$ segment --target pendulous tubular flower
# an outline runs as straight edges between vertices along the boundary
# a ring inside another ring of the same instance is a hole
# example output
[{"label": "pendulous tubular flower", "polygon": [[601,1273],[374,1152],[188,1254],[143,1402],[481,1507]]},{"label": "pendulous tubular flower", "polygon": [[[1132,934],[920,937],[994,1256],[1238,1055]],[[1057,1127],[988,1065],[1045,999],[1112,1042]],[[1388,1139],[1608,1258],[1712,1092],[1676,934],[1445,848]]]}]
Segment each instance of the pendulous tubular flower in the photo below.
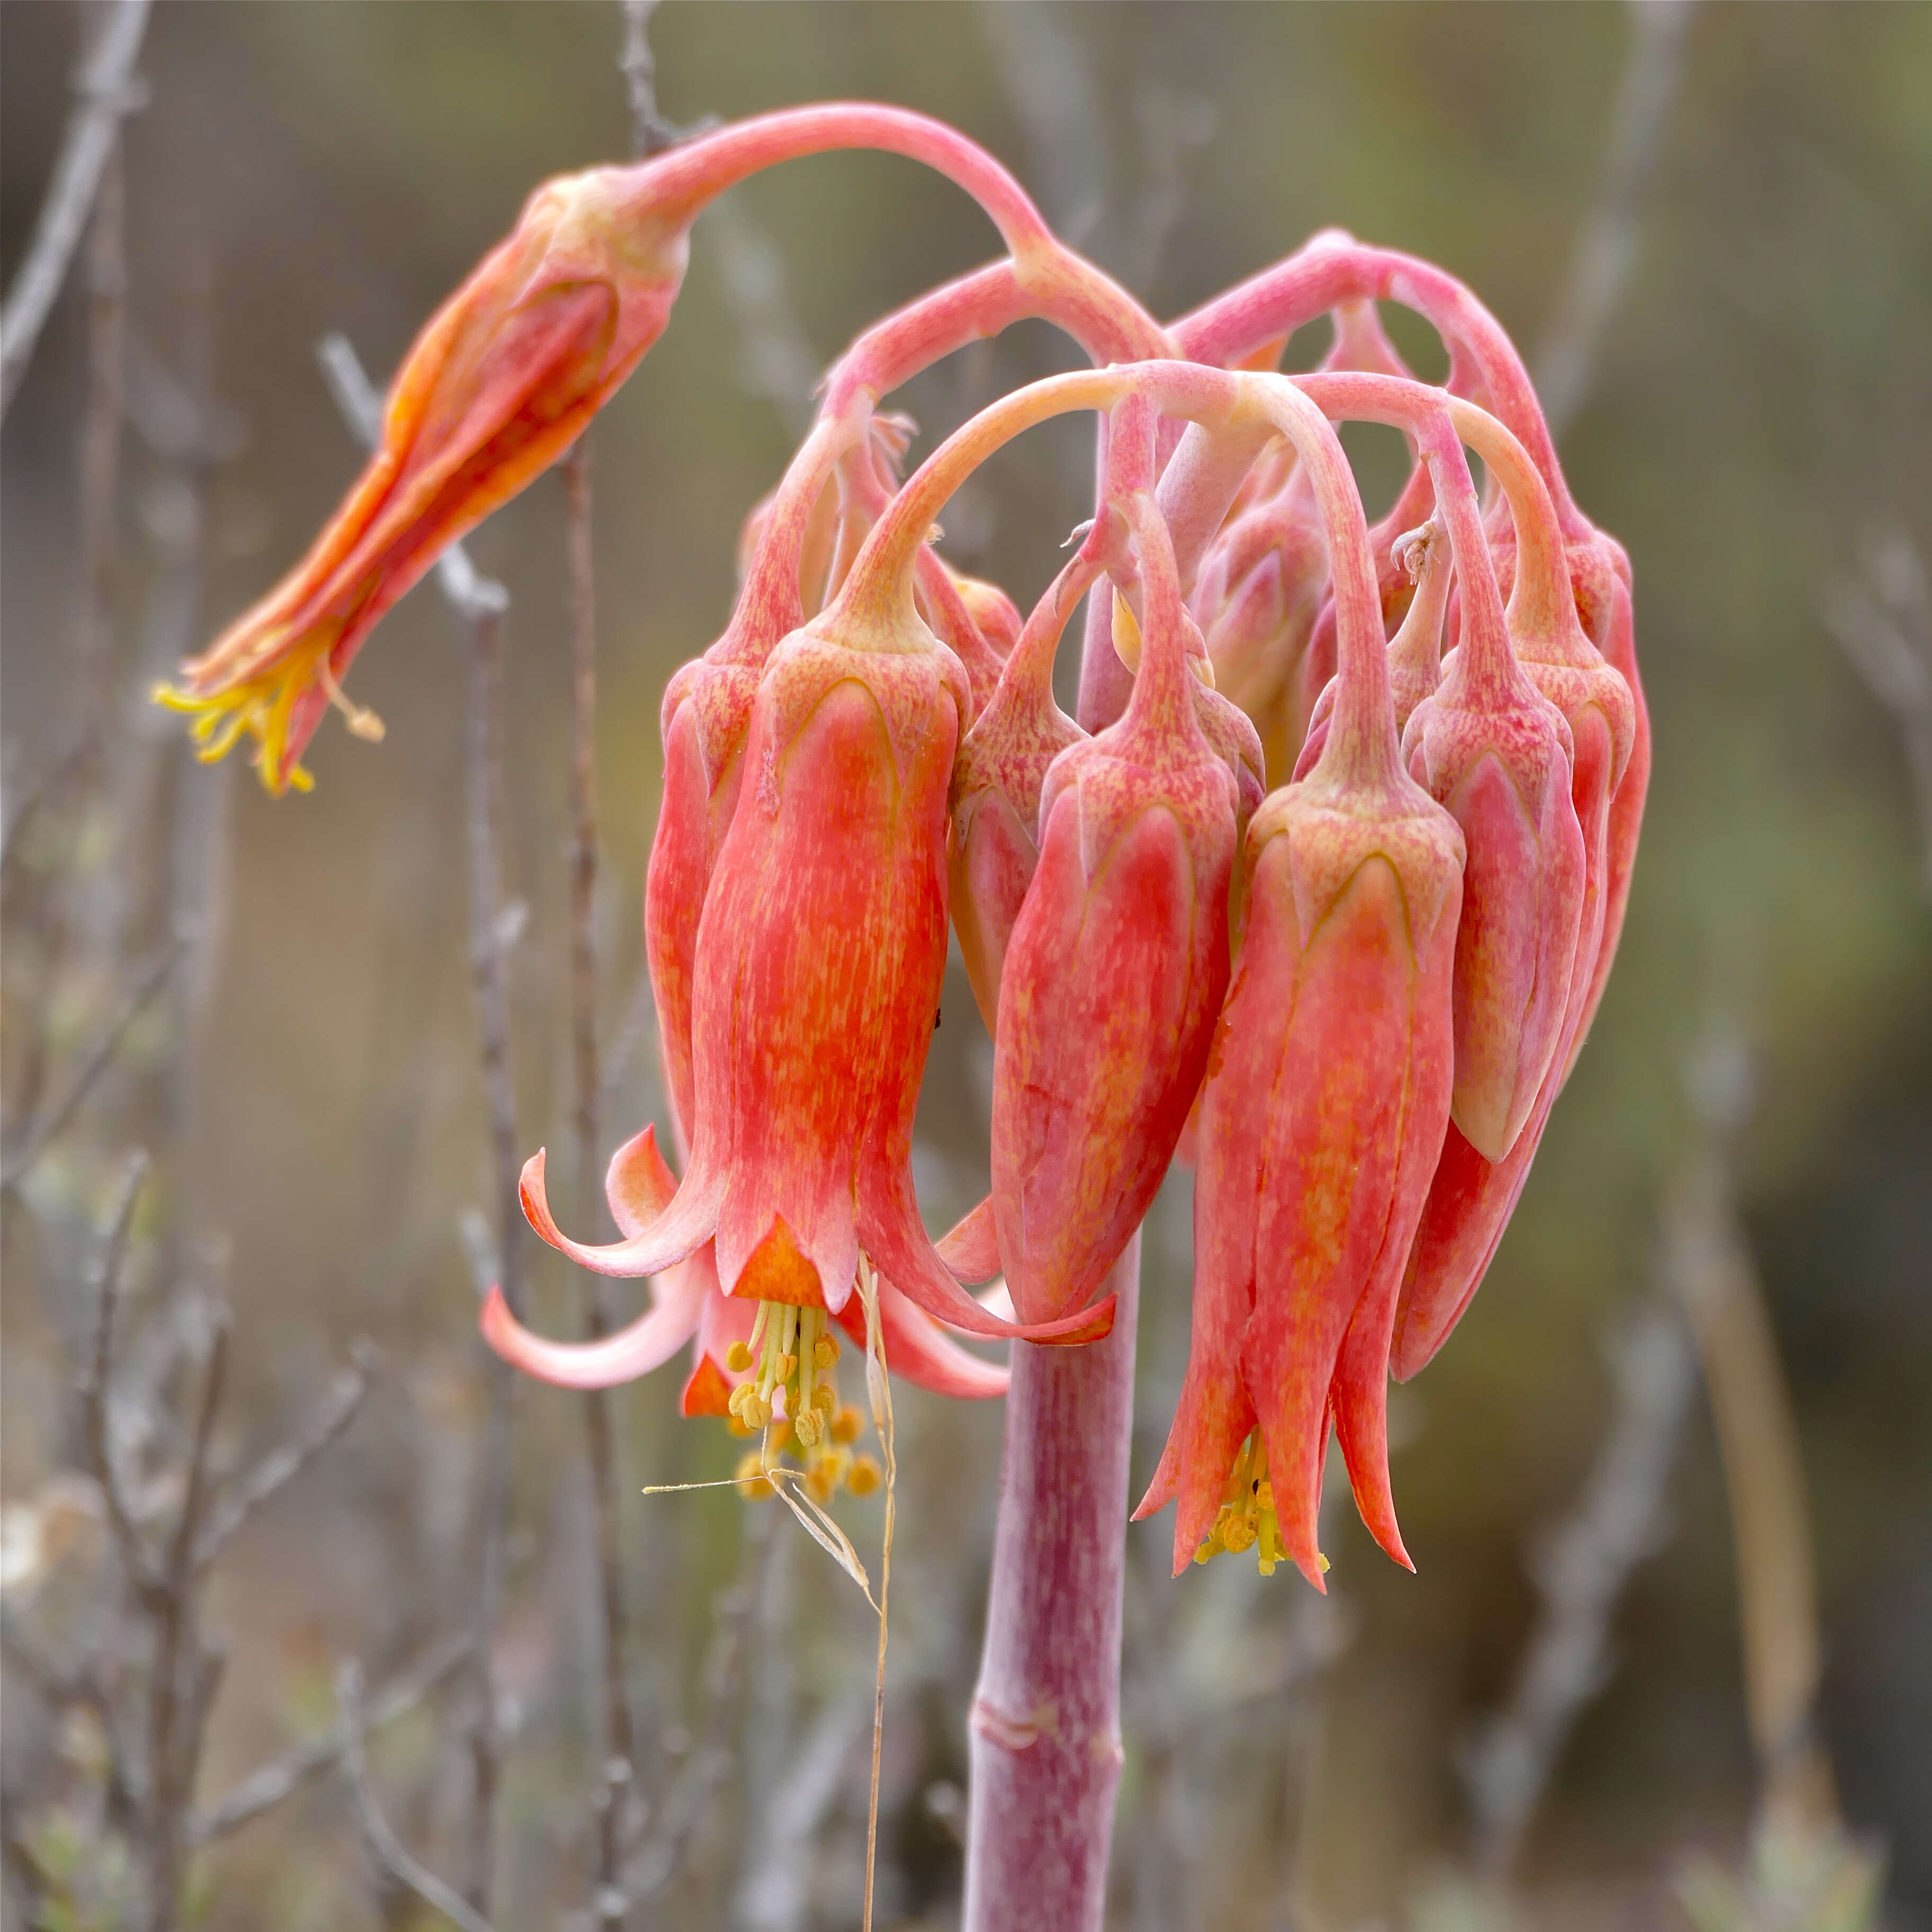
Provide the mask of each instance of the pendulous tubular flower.
[{"label": "pendulous tubular flower", "polygon": [[1317,1521],[1324,1445],[1332,1416],[1365,1520],[1389,1554],[1406,1564],[1388,1486],[1384,1408],[1388,1340],[1404,1262],[1447,1123],[1453,1067],[1452,974],[1464,849],[1456,824],[1404,771],[1398,753],[1366,525],[1333,430],[1299,392],[1277,383],[1271,392],[1318,493],[1336,588],[1340,664],[1331,730],[1312,772],[1268,798],[1247,830],[1246,932],[1202,1096],[1196,1190],[1196,1272],[1192,1342],[1181,1402],[1160,1467],[1137,1516],[1176,1502],[1175,1570],[1222,1550],[1256,1548],[1266,1568],[1284,1555],[1322,1588]]},{"label": "pendulous tubular flower", "polygon": [[1184,638],[1184,614],[1169,536],[1149,494],[1135,493],[1118,507],[1132,536],[1144,606],[1139,666],[1126,712],[1116,724],[1060,753],[1046,773],[1040,801],[1040,861],[1012,932],[999,986],[992,1102],[992,1197],[1000,1258],[1016,1309],[1029,1320],[1050,1320],[1086,1303],[1139,1224],[1168,1165],[1202,1074],[1228,976],[1227,893],[1237,833],[1237,786],[1226,762],[1199,730]]}]

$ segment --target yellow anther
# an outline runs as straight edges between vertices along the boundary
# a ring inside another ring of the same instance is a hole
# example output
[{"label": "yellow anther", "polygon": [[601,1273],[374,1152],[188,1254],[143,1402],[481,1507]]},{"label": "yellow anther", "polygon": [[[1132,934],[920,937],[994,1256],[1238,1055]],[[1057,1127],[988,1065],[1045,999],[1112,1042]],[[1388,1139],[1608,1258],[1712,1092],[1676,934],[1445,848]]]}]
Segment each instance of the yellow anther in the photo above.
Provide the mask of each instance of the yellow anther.
[{"label": "yellow anther", "polygon": [[751,1349],[744,1341],[733,1342],[725,1352],[725,1366],[729,1371],[735,1374],[742,1374],[749,1370],[752,1365],[753,1358]]},{"label": "yellow anther", "polygon": [[821,1372],[830,1370],[838,1360],[840,1352],[838,1342],[830,1334],[820,1334],[813,1346],[813,1361],[814,1368]]},{"label": "yellow anther", "polygon": [[1257,1540],[1257,1529],[1252,1519],[1243,1515],[1231,1514],[1229,1520],[1222,1531],[1221,1539],[1223,1547],[1231,1553],[1239,1554],[1252,1546]]},{"label": "yellow anther", "polygon": [[849,1444],[856,1441],[863,1431],[863,1416],[856,1405],[845,1404],[836,1408],[830,1425],[832,1439],[838,1444]]},{"label": "yellow anther", "polygon": [[861,1497],[871,1494],[878,1488],[883,1479],[882,1472],[878,1462],[868,1454],[860,1454],[854,1459],[848,1478],[848,1485],[854,1496]]},{"label": "yellow anther", "polygon": [[823,1418],[818,1409],[808,1406],[802,1409],[793,1424],[793,1429],[800,1444],[808,1450],[817,1448],[824,1439],[825,1432]]},{"label": "yellow anther", "polygon": [[740,1460],[733,1477],[740,1497],[746,1500],[760,1500],[770,1498],[775,1494],[773,1483],[763,1473],[759,1451],[754,1450],[746,1453]]}]

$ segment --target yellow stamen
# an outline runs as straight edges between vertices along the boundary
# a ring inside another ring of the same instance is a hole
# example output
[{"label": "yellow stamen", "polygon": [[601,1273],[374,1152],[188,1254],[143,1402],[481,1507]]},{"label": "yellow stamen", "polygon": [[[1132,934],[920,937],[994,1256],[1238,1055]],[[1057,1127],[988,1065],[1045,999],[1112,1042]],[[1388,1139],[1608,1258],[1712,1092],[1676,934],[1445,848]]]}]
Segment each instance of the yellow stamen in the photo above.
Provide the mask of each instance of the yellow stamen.
[{"label": "yellow stamen", "polygon": [[[863,1413],[854,1404],[841,1404],[833,1373],[841,1352],[823,1308],[760,1301],[748,1341],[733,1343],[725,1353],[725,1366],[740,1380],[728,1397],[729,1427],[740,1437],[763,1432],[757,1466],[767,1472],[778,1468],[787,1453],[802,1462],[806,1492],[822,1504],[848,1485],[857,1494],[869,1493],[882,1480],[878,1464],[869,1456],[854,1456],[850,1447],[863,1431]],[[740,1462],[741,1476],[750,1462]]]}]

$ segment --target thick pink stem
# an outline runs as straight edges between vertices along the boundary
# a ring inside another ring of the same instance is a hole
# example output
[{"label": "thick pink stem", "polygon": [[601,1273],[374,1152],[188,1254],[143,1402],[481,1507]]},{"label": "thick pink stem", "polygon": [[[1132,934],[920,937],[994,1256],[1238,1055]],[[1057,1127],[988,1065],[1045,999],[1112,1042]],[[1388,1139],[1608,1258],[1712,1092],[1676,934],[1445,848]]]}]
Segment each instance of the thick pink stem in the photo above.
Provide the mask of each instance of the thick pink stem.
[{"label": "thick pink stem", "polygon": [[1103,1284],[1117,1298],[1114,1331],[1102,1342],[1064,1350],[1014,1343],[1006,1412],[1004,1453],[985,1645],[970,1723],[970,1796],[962,1932],[1097,1932],[1102,1922],[1112,1828],[1123,1756],[1118,1718],[1122,1599],[1140,1241],[1136,1234]]}]

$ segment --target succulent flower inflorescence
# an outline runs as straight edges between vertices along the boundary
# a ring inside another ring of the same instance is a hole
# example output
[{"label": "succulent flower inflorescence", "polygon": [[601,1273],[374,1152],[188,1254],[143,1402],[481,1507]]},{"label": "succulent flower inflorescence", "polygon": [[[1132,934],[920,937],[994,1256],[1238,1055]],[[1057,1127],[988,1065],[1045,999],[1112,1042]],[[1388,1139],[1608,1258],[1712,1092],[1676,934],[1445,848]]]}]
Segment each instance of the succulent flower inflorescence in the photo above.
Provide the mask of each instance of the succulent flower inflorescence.
[{"label": "succulent flower inflorescence", "polygon": [[[524,1172],[525,1210],[542,1237],[592,1268],[653,1280],[654,1306],[625,1331],[584,1346],[544,1341],[493,1298],[484,1329],[506,1358],[556,1383],[604,1386],[695,1349],[682,1406],[764,1438],[738,1472],[747,1494],[788,1451],[819,1498],[878,1479],[835,1385],[838,1328],[865,1345],[857,1271],[870,1260],[888,1365],[948,1394],[997,1394],[1005,1375],[948,1334],[1076,1347],[1108,1331],[1114,1304],[1101,1290],[1177,1154],[1196,1166],[1194,1329],[1183,1398],[1142,1513],[1176,1502],[1175,1562],[1249,1548],[1321,1581],[1316,1509],[1331,1426],[1371,1532],[1403,1562],[1387,1470],[1385,1390],[1440,1348],[1486,1269],[1600,998],[1623,917],[1649,763],[1625,555],[1574,506],[1522,364],[1493,316],[1442,270],[1334,232],[1169,328],[1057,240],[1005,171],[955,132],[898,110],[833,104],[746,122],[645,162],[554,182],[425,331],[397,379],[377,456],[303,566],[164,692],[218,755],[247,735],[270,790],[304,784],[306,742],[340,692],[362,638],[445,545],[561,454],[666,324],[698,209],[756,166],[830,146],[879,146],[934,164],[981,200],[1009,252],[862,334],[828,376],[817,423],[741,536],[740,598],[718,641],[672,680],[664,701],[664,788],[646,883],[646,930],[680,1180],[648,1128],[614,1156],[607,1184],[619,1241],[576,1243],[551,1218],[539,1151]],[[939,557],[936,515],[975,466],[1025,428],[1070,409],[1102,412],[1104,458],[1094,521],[1030,616]],[[926,1236],[910,1178],[911,1124],[944,967],[950,920],[995,1046],[989,1198],[940,1243]],[[1100,365],[1004,396],[900,481],[912,425],[878,406],[920,368],[1028,315],[1062,326]],[[1414,454],[1397,502],[1372,529],[1332,425],[1354,418],[1396,424]],[[1450,351],[1444,386],[1416,382],[1382,329],[1378,302],[1419,310]],[[1079,723],[1054,702],[1053,661],[1072,609],[1090,592],[1099,602]],[[1334,344],[1309,376],[1274,373],[1289,336],[1328,314]],[[1483,459],[1490,500],[1479,500],[1464,450]]]}]

